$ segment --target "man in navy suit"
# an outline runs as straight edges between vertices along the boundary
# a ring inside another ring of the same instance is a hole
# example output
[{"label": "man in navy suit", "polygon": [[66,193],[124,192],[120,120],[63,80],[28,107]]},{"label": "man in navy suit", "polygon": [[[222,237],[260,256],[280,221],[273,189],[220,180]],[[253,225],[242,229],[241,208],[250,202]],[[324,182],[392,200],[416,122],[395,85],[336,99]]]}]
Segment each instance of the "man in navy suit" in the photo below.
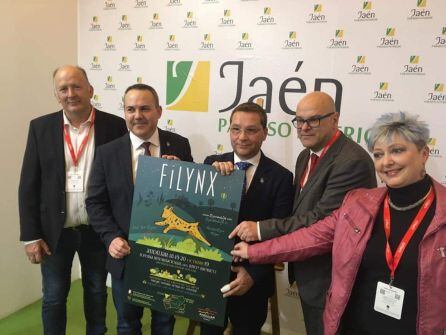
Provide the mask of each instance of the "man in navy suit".
[{"label": "man in navy suit", "polygon": [[[131,252],[128,240],[134,185],[137,170],[138,156],[143,155],[188,161],[192,161],[191,150],[188,140],[180,135],[162,130],[157,127],[162,111],[156,91],[150,86],[143,84],[135,84],[126,89],[124,97],[124,108],[125,118],[129,132],[122,137],[99,148],[93,166],[88,189],[88,197],[86,201],[88,216],[93,227],[100,236],[108,251],[107,268],[112,277],[112,292],[118,318],[117,334],[141,334],[141,318],[143,314],[143,307],[127,304],[123,278],[126,256]],[[174,326],[174,317],[168,314],[152,310],[151,330],[153,335],[172,335]]]},{"label": "man in navy suit", "polygon": [[42,314],[44,334],[65,334],[66,324],[66,303],[71,281],[71,269],[74,253],[78,253],[82,270],[82,280],[84,291],[84,308],[87,334],[104,334],[106,330],[105,318],[107,293],[105,284],[107,275],[105,269],[106,251],[97,234],[91,229],[85,208],[85,199],[87,183],[96,147],[119,137],[126,133],[127,129],[123,119],[94,109],[89,101],[94,93],[84,69],[76,66],[64,66],[55,70],[53,75],[55,95],[63,110],[39,117],[31,121],[26,149],[23,162],[19,190],[20,240],[24,242],[26,253],[32,264],[41,264],[43,293]]},{"label": "man in navy suit", "polygon": [[[292,173],[263,154],[261,147],[267,136],[267,116],[263,108],[254,103],[243,103],[235,108],[230,117],[230,137],[233,151],[219,155],[210,156],[205,159],[204,164],[211,164],[223,174],[230,174],[235,168],[246,170],[244,190],[241,202],[238,220],[262,220],[272,218],[284,218],[290,214],[294,197]],[[223,296],[228,298],[228,315],[233,327],[233,335],[259,335],[267,316],[268,299],[274,292],[275,279],[273,265],[252,265],[245,263],[232,267],[233,275],[227,291]],[[201,335],[211,335],[223,334],[224,328],[201,324]]]}]

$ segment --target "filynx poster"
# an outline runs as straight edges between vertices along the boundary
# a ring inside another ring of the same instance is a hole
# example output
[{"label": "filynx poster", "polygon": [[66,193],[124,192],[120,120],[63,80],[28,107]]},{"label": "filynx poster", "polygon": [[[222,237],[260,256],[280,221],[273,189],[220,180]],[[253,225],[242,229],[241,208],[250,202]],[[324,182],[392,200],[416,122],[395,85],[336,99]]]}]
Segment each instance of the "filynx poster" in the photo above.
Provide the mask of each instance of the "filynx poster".
[{"label": "filynx poster", "polygon": [[132,251],[126,262],[125,280],[129,302],[160,311],[183,316],[197,321],[223,326],[226,309],[226,299],[223,299],[220,288],[229,282],[232,257],[230,253],[235,243],[227,237],[237,224],[238,214],[245,172],[235,171],[229,176],[223,176],[211,166],[200,164],[140,156],[138,162],[138,168],[135,185],[129,236],[129,241]]}]

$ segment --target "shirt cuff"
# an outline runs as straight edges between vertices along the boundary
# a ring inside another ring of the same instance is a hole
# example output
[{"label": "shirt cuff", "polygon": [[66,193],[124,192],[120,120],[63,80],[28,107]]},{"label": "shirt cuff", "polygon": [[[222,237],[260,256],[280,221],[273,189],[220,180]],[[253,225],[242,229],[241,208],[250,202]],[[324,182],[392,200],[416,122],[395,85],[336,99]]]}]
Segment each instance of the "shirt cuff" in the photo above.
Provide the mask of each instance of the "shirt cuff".
[{"label": "shirt cuff", "polygon": [[43,239],[36,239],[38,240],[26,241],[22,241],[23,245],[26,245],[34,243]]},{"label": "shirt cuff", "polygon": [[260,241],[262,240],[260,230],[260,223],[261,222],[257,221],[257,232],[259,241]]}]

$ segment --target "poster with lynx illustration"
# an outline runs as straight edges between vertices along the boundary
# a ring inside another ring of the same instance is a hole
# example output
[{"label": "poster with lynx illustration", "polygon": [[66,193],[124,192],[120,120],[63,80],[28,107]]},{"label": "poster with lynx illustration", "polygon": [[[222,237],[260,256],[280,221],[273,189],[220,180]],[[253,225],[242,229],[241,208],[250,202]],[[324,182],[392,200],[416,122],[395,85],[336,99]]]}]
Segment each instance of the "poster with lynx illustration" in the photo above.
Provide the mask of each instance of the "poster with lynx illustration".
[{"label": "poster with lynx illustration", "polygon": [[229,282],[232,257],[230,253],[235,241],[227,239],[229,234],[237,224],[238,215],[244,179],[244,171],[235,171],[229,176],[222,176],[211,166],[200,164],[140,156],[135,184],[129,236],[131,252],[126,261],[125,279],[128,302],[172,314],[215,325],[223,325],[226,311],[226,299],[223,299],[220,288]]}]

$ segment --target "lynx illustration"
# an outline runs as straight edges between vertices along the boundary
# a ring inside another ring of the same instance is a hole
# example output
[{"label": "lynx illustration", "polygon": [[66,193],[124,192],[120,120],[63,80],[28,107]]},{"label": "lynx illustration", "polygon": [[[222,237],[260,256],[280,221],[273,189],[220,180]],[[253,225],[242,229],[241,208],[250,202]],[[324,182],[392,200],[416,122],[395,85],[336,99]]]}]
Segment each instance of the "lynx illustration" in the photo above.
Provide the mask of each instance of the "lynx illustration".
[{"label": "lynx illustration", "polygon": [[195,222],[191,223],[186,221],[178,216],[173,212],[173,207],[165,206],[162,215],[163,221],[154,222],[159,226],[163,226],[168,225],[163,231],[163,233],[167,233],[168,231],[173,229],[185,232],[189,234],[195,238],[203,242],[209,246],[211,245],[201,234],[198,229],[199,222]]}]

